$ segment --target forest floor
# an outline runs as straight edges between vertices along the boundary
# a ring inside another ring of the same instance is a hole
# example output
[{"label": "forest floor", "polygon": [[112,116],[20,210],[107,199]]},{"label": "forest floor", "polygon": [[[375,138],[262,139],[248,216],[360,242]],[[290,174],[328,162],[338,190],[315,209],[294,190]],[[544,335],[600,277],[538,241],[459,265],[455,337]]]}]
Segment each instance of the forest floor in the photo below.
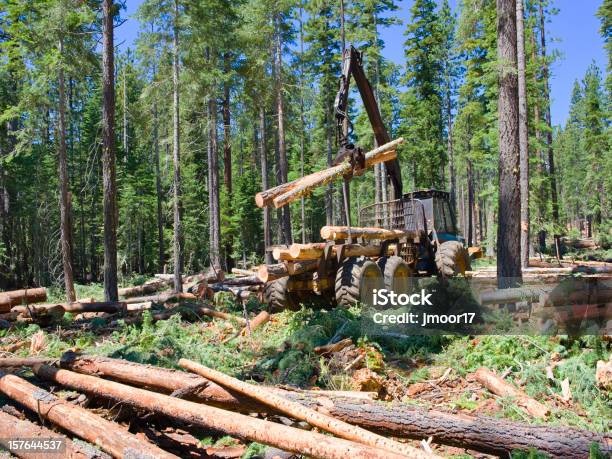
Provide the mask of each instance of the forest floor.
[{"label": "forest floor", "polygon": [[[433,336],[415,336],[407,338],[369,337],[363,334],[359,309],[313,310],[305,307],[299,311],[290,311],[274,314],[272,320],[249,336],[230,339],[235,332],[235,324],[225,320],[204,318],[187,321],[179,315],[154,323],[147,311],[141,324],[128,325],[121,321],[111,324],[101,317],[77,322],[67,313],[61,323],[42,329],[37,325],[20,325],[9,332],[0,330],[0,356],[38,356],[59,357],[68,350],[175,368],[180,358],[188,358],[242,379],[272,385],[276,384],[333,390],[364,390],[377,392],[379,399],[442,409],[457,413],[480,414],[532,423],[573,426],[600,432],[607,432],[612,414],[609,392],[597,387],[595,374],[597,361],[610,359],[610,343],[597,335],[571,339],[564,336],[479,336],[473,337]],[[551,409],[547,420],[533,418],[524,412],[510,399],[493,395],[475,381],[471,373],[484,366],[502,375]],[[334,339],[351,338],[352,345],[330,355],[317,355],[313,349]],[[489,457],[483,454],[452,447],[436,446],[434,451],[448,457]],[[243,309],[228,295],[219,294],[215,301],[217,309],[240,315]],[[78,296],[100,299],[102,291],[99,285],[77,287]],[[224,445],[233,443],[231,439],[212,436],[199,437],[203,445]],[[243,457],[255,457],[263,450],[263,445],[251,444]],[[246,307],[255,312],[263,306],[251,299]],[[365,355],[358,366],[345,370],[359,355]],[[570,397],[563,391],[562,382],[569,380]]]}]

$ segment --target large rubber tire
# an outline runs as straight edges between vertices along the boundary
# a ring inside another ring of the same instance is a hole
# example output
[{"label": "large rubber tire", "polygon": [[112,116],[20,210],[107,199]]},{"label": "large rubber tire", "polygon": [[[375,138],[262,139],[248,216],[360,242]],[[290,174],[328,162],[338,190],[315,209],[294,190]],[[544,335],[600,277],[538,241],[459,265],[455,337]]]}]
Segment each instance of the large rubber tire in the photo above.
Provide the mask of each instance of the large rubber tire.
[{"label": "large rubber tire", "polygon": [[377,262],[377,263],[383,274],[385,288],[399,294],[403,293],[407,294],[411,292],[413,288],[413,274],[409,265],[401,257],[395,256],[391,256],[389,257],[381,257]]},{"label": "large rubber tire", "polygon": [[264,293],[263,291],[264,301],[267,303],[269,312],[279,312],[285,310],[300,310],[300,305],[298,297],[295,293],[287,291],[287,284],[290,277],[285,277],[274,281],[268,282],[264,285]]},{"label": "large rubber tire", "polygon": [[465,274],[465,272],[471,269],[470,260],[468,252],[462,244],[458,241],[449,241],[442,243],[436,252],[435,259],[436,264],[439,274],[447,278]]},{"label": "large rubber tire", "polygon": [[382,273],[378,265],[373,261],[364,257],[350,257],[343,261],[336,274],[335,287],[335,295],[338,306],[348,307],[360,303],[371,306],[373,303],[373,289],[384,289],[384,281]]}]

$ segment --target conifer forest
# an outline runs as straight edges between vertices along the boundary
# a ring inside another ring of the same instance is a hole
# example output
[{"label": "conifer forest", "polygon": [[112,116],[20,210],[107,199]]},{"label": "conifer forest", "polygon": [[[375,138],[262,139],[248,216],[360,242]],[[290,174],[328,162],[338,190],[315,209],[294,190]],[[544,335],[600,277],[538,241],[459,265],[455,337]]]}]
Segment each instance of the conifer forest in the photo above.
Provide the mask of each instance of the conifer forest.
[{"label": "conifer forest", "polygon": [[[66,457],[130,457],[129,448],[147,457],[363,457],[605,457],[612,452],[610,393],[612,386],[612,0],[584,0],[594,12],[601,47],[580,50],[593,60],[580,73],[566,64],[551,24],[571,1],[541,0],[0,0],[0,451],[27,458],[14,439],[61,439]],[[435,334],[379,324],[365,306],[380,289],[420,292],[420,308],[432,303],[455,321],[476,311],[480,330],[437,328]],[[557,114],[553,81],[574,77],[567,110]],[[570,45],[584,31],[577,26],[560,38]],[[510,326],[530,327],[537,316],[537,332],[508,332]],[[96,456],[85,454],[81,444],[95,445]],[[388,58],[392,47],[401,58]]]}]

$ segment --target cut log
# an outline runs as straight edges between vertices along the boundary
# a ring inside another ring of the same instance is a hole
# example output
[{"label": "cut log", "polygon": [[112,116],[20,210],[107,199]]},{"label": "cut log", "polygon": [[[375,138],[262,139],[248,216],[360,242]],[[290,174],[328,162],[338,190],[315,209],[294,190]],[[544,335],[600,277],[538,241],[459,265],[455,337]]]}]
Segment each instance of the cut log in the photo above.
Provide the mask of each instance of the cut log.
[{"label": "cut log", "polygon": [[8,312],[12,307],[17,305],[34,303],[46,301],[47,297],[47,293],[45,288],[40,288],[24,289],[12,291],[0,292],[0,312]]},{"label": "cut log", "polygon": [[238,277],[237,278],[225,279],[221,285],[228,286],[238,286],[257,285],[262,284],[261,280],[254,273],[252,276]]},{"label": "cut log", "polygon": [[338,352],[347,347],[353,344],[352,339],[350,338],[346,338],[336,343],[320,346],[314,347],[314,352],[318,354],[326,354],[331,353]]},{"label": "cut log", "polygon": [[[314,243],[310,244],[292,244],[289,250],[292,260],[315,260],[320,258],[323,253],[326,243]],[[375,245],[346,244],[342,246],[344,248],[344,257],[356,257],[360,256],[371,257],[376,257],[381,256],[381,246]],[[341,246],[332,246],[332,254],[336,256],[341,247]]]},{"label": "cut log", "polygon": [[508,396],[515,398],[517,404],[525,411],[534,417],[543,418],[549,414],[549,408],[529,396],[486,368],[482,367],[475,372],[475,377],[477,381],[494,394],[504,397]]},{"label": "cut log", "polygon": [[179,293],[167,292],[162,294],[139,297],[130,298],[124,301],[124,303],[129,304],[142,303],[144,302],[163,303],[174,300],[195,300],[197,299],[195,295],[191,293]]},{"label": "cut log", "polygon": [[27,367],[31,367],[40,364],[51,364],[58,361],[58,359],[46,358],[33,357],[23,358],[18,358],[6,357],[4,358],[0,358],[0,368],[15,368],[23,366]]},{"label": "cut log", "polygon": [[179,365],[222,386],[250,397],[274,409],[299,420],[305,421],[314,426],[348,440],[360,443],[376,448],[381,448],[389,452],[416,458],[435,457],[415,448],[381,436],[356,426],[347,423],[306,407],[298,403],[289,400],[260,386],[249,384],[215,370],[185,359],[179,359]]},{"label": "cut log", "polygon": [[146,302],[136,303],[126,304],[126,310],[129,312],[136,312],[141,311],[148,310],[152,308],[153,303],[152,301],[148,301]]},{"label": "cut log", "polygon": [[288,276],[289,274],[287,266],[285,263],[280,263],[276,264],[263,264],[259,266],[257,276],[260,281],[264,283]]},{"label": "cut log", "polygon": [[[285,192],[276,196],[272,200],[275,208],[280,208],[310,193],[314,188],[322,186],[332,181],[340,178],[352,172],[352,167],[347,160],[339,165],[302,177],[293,182],[294,184]],[[378,163],[390,161],[396,159],[397,155],[395,149],[404,141],[402,137],[383,145],[365,154],[365,167],[366,169]]]},{"label": "cut log", "polygon": [[[508,456],[514,450],[527,450],[534,448],[556,458],[587,458],[592,442],[598,443],[604,452],[612,447],[612,436],[573,428],[529,424],[483,416],[460,415],[399,403],[379,403],[375,401],[338,396],[327,391],[299,391],[270,388],[285,397],[348,422],[356,424],[380,434],[420,440],[432,436],[437,443],[477,450],[486,453]],[[270,412],[269,408],[249,398],[226,389],[195,374],[105,357],[79,356],[67,353],[61,359],[62,366],[84,374],[101,376],[130,384],[168,393],[185,391],[185,398],[242,413],[259,412]]]},{"label": "cut log", "polygon": [[156,279],[145,283],[145,284],[138,286],[123,288],[119,289],[118,293],[125,298],[128,298],[137,296],[141,296],[154,293],[171,285],[171,280]]},{"label": "cut log", "polygon": [[482,292],[480,295],[480,301],[481,305],[511,303],[521,301],[526,301],[530,302],[539,301],[540,297],[544,291],[543,289],[535,287],[525,287],[521,288],[513,288],[491,291]]},{"label": "cut log", "polygon": [[545,306],[575,305],[580,304],[600,304],[612,302],[612,289],[589,289],[570,291],[568,293],[567,289],[560,288],[558,289],[554,289],[541,297],[540,302]]},{"label": "cut log", "polygon": [[215,318],[223,319],[224,320],[235,321],[242,325],[246,325],[246,321],[243,317],[230,314],[219,311],[206,307],[200,307],[194,308],[194,312],[199,314],[204,315]]},{"label": "cut log", "polygon": [[69,303],[64,305],[66,312],[77,313],[101,312],[112,313],[120,313],[126,311],[126,302],[104,302],[82,303],[74,302],[76,303]]},{"label": "cut log", "polygon": [[65,305],[61,304],[33,304],[25,306],[26,305],[14,306],[11,310],[11,312],[19,314],[20,318],[36,320],[59,320],[64,316],[65,310]]},{"label": "cut log", "polygon": [[126,385],[47,366],[38,366],[33,369],[37,376],[71,388],[105,398],[140,409],[148,411],[190,424],[220,431],[232,436],[273,446],[292,452],[325,459],[342,459],[349,457],[367,459],[398,459],[403,456],[339,439],[270,422],[169,396],[131,387]]},{"label": "cut log", "polygon": [[[384,240],[400,238],[408,235],[407,232],[399,230],[391,230],[382,228],[370,227],[351,227],[350,229],[352,237],[356,238],[371,239]],[[320,234],[323,239],[330,240],[341,240],[348,239],[349,233],[349,227],[345,226],[323,226],[320,231]]]},{"label": "cut log", "polygon": [[[33,423],[25,419],[20,419],[5,412],[0,410],[0,446],[11,453],[16,457],[26,459],[41,459],[58,458],[60,457],[70,459],[96,459],[111,458],[91,445],[84,445],[74,442],[67,437],[51,430]],[[10,449],[9,439],[21,439],[34,440],[49,440],[58,441],[63,444],[61,452],[55,453],[51,451],[31,452],[26,452],[22,449]]]},{"label": "cut log", "polygon": [[273,204],[273,199],[278,196],[294,189],[300,183],[296,180],[291,182],[285,183],[264,191],[256,193],[255,200],[257,207],[262,208]]},{"label": "cut log", "polygon": [[292,258],[288,248],[275,247],[272,251],[273,258],[278,261],[289,260]]},{"label": "cut log", "polygon": [[254,271],[245,269],[233,268],[232,268],[231,272],[237,276],[252,276],[254,273]]},{"label": "cut log", "polygon": [[259,265],[257,277],[264,283],[268,282],[291,275],[296,275],[315,270],[318,265],[318,260],[298,260],[296,261],[287,261],[283,263],[268,265]]},{"label": "cut log", "polygon": [[129,433],[120,426],[101,417],[85,409],[69,403],[15,375],[0,372],[0,392],[11,398],[36,413],[41,417],[57,425],[83,439],[97,446],[114,457],[119,458],[136,455],[170,459],[177,457]]},{"label": "cut log", "polygon": [[271,315],[266,311],[262,311],[249,322],[241,332],[241,336],[247,336],[253,331],[271,320]]}]

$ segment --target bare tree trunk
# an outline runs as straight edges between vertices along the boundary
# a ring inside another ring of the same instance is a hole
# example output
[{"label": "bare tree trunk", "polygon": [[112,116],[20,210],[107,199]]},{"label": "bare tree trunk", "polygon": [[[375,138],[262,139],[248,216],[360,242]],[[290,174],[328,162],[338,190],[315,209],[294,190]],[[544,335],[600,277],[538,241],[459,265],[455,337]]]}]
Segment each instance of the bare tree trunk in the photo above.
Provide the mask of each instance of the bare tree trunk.
[{"label": "bare tree trunk", "polygon": [[451,87],[449,82],[449,88],[446,95],[447,101],[446,105],[447,109],[447,152],[449,160],[450,191],[450,200],[454,211],[457,207],[456,184],[456,175],[454,161],[454,150],[452,130],[453,123],[452,114]]},{"label": "bare tree trunk", "polygon": [[[63,64],[63,60],[61,60],[58,72],[58,88],[59,94],[58,111],[59,115],[58,126],[58,136],[59,140],[58,151],[58,161],[60,189],[60,239],[64,278],[67,301],[71,302],[76,300],[76,296],[74,288],[72,261],[71,228],[71,220],[70,216],[71,208],[69,200],[67,164],[66,135],[65,108],[66,103],[65,96],[65,85]],[[60,59],[63,58],[63,36],[59,41],[59,47]]]},{"label": "bare tree trunk", "polygon": [[[334,187],[332,183],[327,185],[327,191],[325,197],[326,223],[328,225],[333,225],[334,223],[333,201],[334,191]],[[327,161],[328,168],[332,166],[332,136],[331,131],[329,127],[333,118],[330,117],[329,111],[327,111],[325,119],[326,139]]]},{"label": "bare tree trunk", "polygon": [[544,115],[547,126],[546,139],[548,159],[551,199],[552,203],[552,212],[554,224],[559,222],[559,211],[554,160],[551,117],[550,107],[549,72],[546,50],[545,20],[542,0],[539,3],[541,42],[542,64],[542,77],[544,84],[544,88],[545,110]]},{"label": "bare tree trunk", "polygon": [[174,291],[178,293],[182,292],[182,281],[181,276],[183,256],[181,246],[182,241],[181,216],[181,187],[180,164],[180,145],[179,78],[179,39],[178,34],[179,0],[174,0],[173,46],[173,155],[174,177],[173,185],[174,191],[174,235],[173,239]]},{"label": "bare tree trunk", "polygon": [[[217,123],[217,103],[213,89],[211,89],[212,93],[209,95],[207,111],[208,117],[208,170],[209,214],[209,239],[210,257],[211,265],[216,267],[220,266],[220,222],[219,189],[218,152]],[[211,62],[211,53],[208,47],[206,51],[207,62]]]},{"label": "bare tree trunk", "polygon": [[114,6],[112,0],[103,0],[103,98],[102,130],[103,144],[102,160],[103,172],[103,187],[104,241],[104,291],[105,301],[118,301],[117,282],[117,230],[118,216],[116,178],[116,158],[114,124],[115,120],[114,56],[113,15]]},{"label": "bare tree trunk", "polygon": [[125,156],[125,160],[127,163],[128,155],[128,128],[127,105],[127,62],[129,59],[129,48],[127,51],[126,63],[125,61],[123,72],[123,140],[123,148]]},{"label": "bare tree trunk", "polygon": [[[261,167],[262,183],[263,192],[269,188],[268,173],[267,148],[266,141],[265,110],[263,100],[259,108],[259,146]],[[264,255],[265,263],[269,264],[273,263],[272,252],[267,250],[272,244],[272,237],[270,224],[271,222],[271,211],[269,205],[264,208],[263,222],[264,240]]]},{"label": "bare tree trunk", "polygon": [[[299,18],[300,36],[300,117],[301,125],[300,148],[300,167],[301,177],[304,177],[304,164],[305,142],[305,134],[306,126],[304,112],[304,73],[305,75],[303,60],[304,62],[304,38],[302,14],[303,14],[303,8],[300,8]],[[301,219],[301,235],[302,243],[306,244],[305,213],[305,204],[303,196],[300,201]]]},{"label": "bare tree trunk", "polygon": [[526,89],[526,65],[524,27],[524,11],[523,0],[516,0],[517,30],[518,77],[519,119],[520,172],[521,225],[521,266],[525,268],[528,267],[529,261],[530,226],[529,219],[529,159],[528,126],[527,98]]},{"label": "bare tree trunk", "polygon": [[[468,159],[467,162],[467,185],[468,191],[467,220],[467,240],[468,246],[473,246],[475,242],[474,219],[474,182],[472,166],[472,161]],[[469,145],[468,147],[468,154],[469,152]]]},{"label": "bare tree trunk", "polygon": [[499,67],[499,99],[498,106],[499,128],[499,210],[497,244],[497,271],[499,288],[507,288],[515,285],[521,279],[520,246],[520,204],[518,114],[518,93],[516,31],[516,0],[497,0],[497,42]]},{"label": "bare tree trunk", "polygon": [[[544,172],[543,155],[541,149],[541,145],[540,116],[540,92],[538,89],[538,79],[537,72],[534,72],[533,77],[533,83],[536,90],[536,96],[534,99],[534,125],[536,145],[535,155],[537,159],[537,171],[540,178],[544,177]],[[546,191],[544,186],[540,186],[539,191],[537,207],[538,209],[538,219],[537,221],[540,228],[543,223],[545,215]],[[532,29],[530,37],[532,48],[532,54],[531,52],[532,61],[535,63],[537,59],[537,46],[535,38],[535,29]]]},{"label": "bare tree trunk", "polygon": [[[275,74],[276,78],[277,113],[278,119],[278,140],[280,183],[287,183],[288,179],[288,165],[284,126],[283,90],[282,67],[282,49],[280,16],[278,13],[275,18],[276,24],[276,61],[275,59],[276,70]],[[292,238],[290,209],[287,205],[281,211],[281,220],[280,224],[281,228],[282,240],[283,244],[290,244],[293,242]]]},{"label": "bare tree trunk", "polygon": [[165,257],[163,229],[163,220],[162,203],[163,201],[161,178],[158,127],[158,113],[156,99],[153,104],[153,129],[154,157],[155,164],[156,182],[157,214],[158,248],[158,272],[163,272]]},{"label": "bare tree trunk", "polygon": [[[224,181],[225,189],[228,195],[229,200],[231,200],[232,190],[232,161],[231,138],[231,123],[230,100],[230,83],[228,79],[231,72],[231,67],[230,54],[226,52],[223,57],[224,70],[226,77],[223,87],[224,92],[223,105],[223,118],[224,150],[223,154],[224,162]],[[225,269],[229,271],[235,265],[231,257],[233,242],[230,236],[227,240],[224,251]],[[231,205],[229,209],[231,212]]]}]

